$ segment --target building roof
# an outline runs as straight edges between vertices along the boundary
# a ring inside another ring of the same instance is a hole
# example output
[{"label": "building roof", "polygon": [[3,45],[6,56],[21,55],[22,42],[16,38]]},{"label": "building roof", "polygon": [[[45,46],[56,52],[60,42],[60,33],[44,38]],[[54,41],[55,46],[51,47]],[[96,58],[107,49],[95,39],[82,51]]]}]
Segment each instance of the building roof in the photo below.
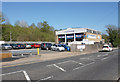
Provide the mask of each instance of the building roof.
[{"label": "building roof", "polygon": [[82,33],[87,32],[87,30],[95,31],[101,33],[101,32],[93,29],[87,28],[67,28],[67,29],[56,31],[56,35],[63,34],[69,34],[78,33]]}]

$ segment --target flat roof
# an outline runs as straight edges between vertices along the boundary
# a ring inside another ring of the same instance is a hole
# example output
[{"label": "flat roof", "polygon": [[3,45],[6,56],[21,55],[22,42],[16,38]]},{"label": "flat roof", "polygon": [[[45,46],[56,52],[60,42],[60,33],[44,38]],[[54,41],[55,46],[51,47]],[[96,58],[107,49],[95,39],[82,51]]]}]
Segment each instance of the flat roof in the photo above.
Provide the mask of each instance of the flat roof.
[{"label": "flat roof", "polygon": [[87,32],[87,29],[98,32],[102,33],[101,32],[93,29],[87,28],[67,28],[67,29],[56,31],[56,35],[65,34],[69,34],[78,33],[82,33]]}]

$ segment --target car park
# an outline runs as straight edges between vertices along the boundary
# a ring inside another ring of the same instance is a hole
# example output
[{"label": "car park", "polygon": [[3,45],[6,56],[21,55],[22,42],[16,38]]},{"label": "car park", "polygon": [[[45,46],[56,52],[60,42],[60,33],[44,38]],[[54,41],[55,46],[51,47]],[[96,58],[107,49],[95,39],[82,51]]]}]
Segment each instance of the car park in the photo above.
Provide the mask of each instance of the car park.
[{"label": "car park", "polygon": [[40,48],[41,46],[41,44],[33,43],[35,44],[31,44],[31,47],[34,48]]},{"label": "car park", "polygon": [[102,49],[102,51],[112,51],[113,50],[111,46],[109,45],[104,45]]},{"label": "car park", "polygon": [[56,51],[65,51],[65,49],[62,45],[58,44],[54,44],[51,46],[51,50]]},{"label": "car park", "polygon": [[11,49],[13,48],[9,45],[11,44],[2,44],[2,49],[7,50],[7,49]]},{"label": "car park", "polygon": [[51,48],[52,44],[50,43],[41,43],[41,49],[44,50],[44,49],[47,50],[51,50]]}]

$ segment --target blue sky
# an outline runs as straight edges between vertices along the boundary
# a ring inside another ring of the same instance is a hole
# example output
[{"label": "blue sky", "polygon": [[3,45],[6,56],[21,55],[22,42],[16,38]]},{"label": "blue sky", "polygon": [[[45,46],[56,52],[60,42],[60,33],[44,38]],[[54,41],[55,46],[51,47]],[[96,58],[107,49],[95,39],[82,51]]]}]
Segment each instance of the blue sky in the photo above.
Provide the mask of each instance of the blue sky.
[{"label": "blue sky", "polygon": [[38,22],[47,21],[49,25],[53,26],[56,29],[64,29],[70,27],[77,27],[90,28],[98,30],[102,32],[105,32],[105,25],[112,24],[117,26],[118,24],[118,3],[116,2],[3,2],[2,5],[2,11],[9,20],[12,25],[14,25],[15,21],[19,20],[23,20],[27,22],[30,26],[33,22],[34,23],[37,25]]}]

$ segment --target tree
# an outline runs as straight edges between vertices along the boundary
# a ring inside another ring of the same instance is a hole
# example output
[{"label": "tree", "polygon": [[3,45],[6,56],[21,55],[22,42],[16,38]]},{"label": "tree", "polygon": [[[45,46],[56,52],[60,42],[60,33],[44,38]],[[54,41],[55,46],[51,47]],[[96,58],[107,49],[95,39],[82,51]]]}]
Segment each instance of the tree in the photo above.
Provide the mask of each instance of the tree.
[{"label": "tree", "polygon": [[120,38],[118,38],[118,30],[117,26],[113,25],[106,25],[107,30],[106,30],[109,36],[109,41],[114,47],[118,46],[118,42],[119,43],[118,41],[120,40]]},{"label": "tree", "polygon": [[109,42],[109,36],[106,34],[102,34],[102,38],[106,41],[104,42],[107,43]]},{"label": "tree", "polygon": [[43,24],[42,22],[38,22],[37,25],[37,26],[39,29],[42,28]]},{"label": "tree", "polygon": [[3,14],[0,10],[0,24],[4,23],[5,21],[5,19]]},{"label": "tree", "polygon": [[33,23],[29,26],[32,26],[34,28],[37,26]]},{"label": "tree", "polygon": [[21,27],[28,27],[27,21],[26,23],[24,20],[20,20],[22,21],[16,21],[15,23],[16,27],[17,25]]}]

